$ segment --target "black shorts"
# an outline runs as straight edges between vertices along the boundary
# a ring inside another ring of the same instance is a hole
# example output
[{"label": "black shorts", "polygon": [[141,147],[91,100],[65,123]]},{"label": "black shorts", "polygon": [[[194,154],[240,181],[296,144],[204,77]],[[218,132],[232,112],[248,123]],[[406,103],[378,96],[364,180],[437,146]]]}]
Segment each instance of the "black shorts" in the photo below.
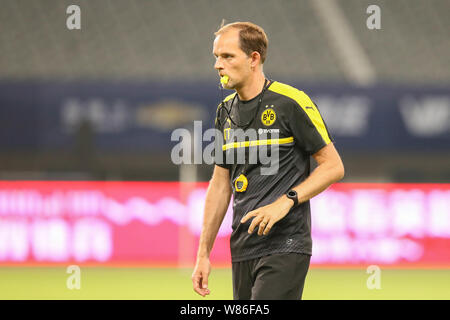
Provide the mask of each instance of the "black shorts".
[{"label": "black shorts", "polygon": [[234,300],[301,300],[306,275],[308,271],[310,262],[310,255],[295,253],[283,253],[270,255],[250,260],[232,263],[233,294]]}]

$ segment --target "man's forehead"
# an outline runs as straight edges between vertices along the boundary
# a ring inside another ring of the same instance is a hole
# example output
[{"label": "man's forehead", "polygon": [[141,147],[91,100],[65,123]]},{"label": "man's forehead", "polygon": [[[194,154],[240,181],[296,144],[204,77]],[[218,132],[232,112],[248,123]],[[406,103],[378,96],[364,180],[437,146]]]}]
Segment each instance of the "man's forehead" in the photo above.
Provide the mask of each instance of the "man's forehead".
[{"label": "man's forehead", "polygon": [[214,41],[214,49],[221,49],[223,50],[228,49],[239,48],[239,30],[238,30],[234,28],[230,28],[230,30],[226,30],[226,31],[216,36],[215,40]]}]

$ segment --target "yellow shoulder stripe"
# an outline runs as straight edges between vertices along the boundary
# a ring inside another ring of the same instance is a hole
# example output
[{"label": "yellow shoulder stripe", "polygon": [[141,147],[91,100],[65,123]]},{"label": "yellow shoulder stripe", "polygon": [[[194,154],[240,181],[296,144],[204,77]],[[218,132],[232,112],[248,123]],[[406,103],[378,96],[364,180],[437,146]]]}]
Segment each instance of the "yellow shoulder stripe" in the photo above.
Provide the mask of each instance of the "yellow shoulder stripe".
[{"label": "yellow shoulder stripe", "polygon": [[227,96],[224,100],[224,102],[226,102],[233,98],[236,93],[236,92],[233,93]]},{"label": "yellow shoulder stripe", "polygon": [[312,101],[304,92],[297,89],[291,86],[274,81],[268,89],[272,91],[286,96],[296,101],[308,116],[327,145],[331,140],[326,129],[324,122],[317,109]]},{"label": "yellow shoulder stripe", "polygon": [[[236,93],[237,92],[233,93],[229,95],[226,97],[225,98],[223,101],[224,102],[226,102],[233,98]],[[221,103],[219,104],[218,105],[216,109],[216,113],[217,112],[222,103]]]},{"label": "yellow shoulder stripe", "polygon": [[[231,94],[226,97],[225,98],[223,101],[224,102],[226,102],[233,98],[236,93],[237,92],[235,92]],[[218,110],[222,103],[221,103],[217,106],[216,111],[217,114]],[[217,117],[215,120],[215,125],[217,122]]]}]

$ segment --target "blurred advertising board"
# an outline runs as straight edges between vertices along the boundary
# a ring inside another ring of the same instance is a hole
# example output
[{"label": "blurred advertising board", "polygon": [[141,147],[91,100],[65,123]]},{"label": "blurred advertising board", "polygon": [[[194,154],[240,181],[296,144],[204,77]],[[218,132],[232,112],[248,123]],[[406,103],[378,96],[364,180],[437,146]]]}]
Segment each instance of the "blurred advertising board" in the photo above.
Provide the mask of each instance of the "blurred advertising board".
[{"label": "blurred advertising board", "polygon": [[[30,181],[1,181],[0,186],[0,265],[17,264],[48,264],[61,263],[127,265],[178,265],[182,262],[193,265],[202,223],[203,207],[208,183],[146,182]],[[311,201],[313,234],[313,265],[357,265],[376,264],[398,266],[418,265],[435,267],[450,266],[450,184],[352,184],[343,183],[334,185]],[[231,229],[232,210],[230,206],[215,243],[211,258],[213,263],[226,265],[230,263],[229,240]]]},{"label": "blurred advertising board", "polygon": [[[166,83],[162,82],[141,83],[137,82],[42,82],[0,82],[0,147],[4,150],[16,149],[67,150],[73,148],[83,128],[87,131],[84,135],[97,150],[132,152],[167,153],[178,141],[171,141],[171,133],[178,128],[192,128],[194,121],[202,121],[204,131],[213,127],[216,108],[222,97],[217,83],[211,82]],[[345,151],[428,151],[447,152],[450,144],[450,87],[423,87],[379,85],[365,88],[342,85],[303,84],[298,82],[285,81],[307,93],[318,106],[339,148]]]}]

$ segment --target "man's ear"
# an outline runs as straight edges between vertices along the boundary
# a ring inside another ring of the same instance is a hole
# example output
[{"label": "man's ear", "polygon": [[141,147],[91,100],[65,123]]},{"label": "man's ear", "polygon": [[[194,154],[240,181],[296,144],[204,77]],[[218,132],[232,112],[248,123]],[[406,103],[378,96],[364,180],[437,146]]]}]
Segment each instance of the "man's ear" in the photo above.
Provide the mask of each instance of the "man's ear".
[{"label": "man's ear", "polygon": [[251,54],[251,65],[252,69],[259,65],[261,60],[261,57],[259,53],[260,52],[254,51]]}]

